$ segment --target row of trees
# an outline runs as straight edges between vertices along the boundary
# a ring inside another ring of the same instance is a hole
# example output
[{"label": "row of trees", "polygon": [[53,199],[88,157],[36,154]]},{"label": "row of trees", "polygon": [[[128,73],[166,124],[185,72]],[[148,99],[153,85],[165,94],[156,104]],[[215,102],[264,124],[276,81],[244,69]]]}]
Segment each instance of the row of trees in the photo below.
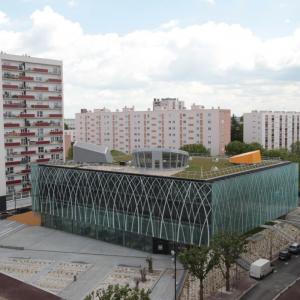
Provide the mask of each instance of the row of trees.
[{"label": "row of trees", "polygon": [[246,251],[246,240],[242,237],[233,233],[219,233],[214,237],[210,246],[202,245],[198,247],[193,246],[184,250],[179,254],[179,258],[183,265],[192,275],[198,279],[200,283],[199,288],[199,299],[203,300],[204,296],[204,287],[203,283],[208,274],[214,267],[218,267],[225,278],[226,286],[226,291],[230,291],[230,269],[240,255]]}]

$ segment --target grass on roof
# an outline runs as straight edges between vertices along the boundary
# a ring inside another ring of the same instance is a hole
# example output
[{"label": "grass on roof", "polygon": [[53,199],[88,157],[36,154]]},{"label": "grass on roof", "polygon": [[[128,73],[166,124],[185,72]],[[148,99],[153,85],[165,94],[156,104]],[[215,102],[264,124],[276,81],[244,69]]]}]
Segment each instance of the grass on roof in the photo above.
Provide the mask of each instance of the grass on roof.
[{"label": "grass on roof", "polygon": [[115,150],[111,150],[111,154],[112,156],[114,161],[117,162],[124,161],[128,161],[132,160],[132,156],[121,151]]},{"label": "grass on roof", "polygon": [[217,167],[219,169],[228,168],[226,167],[230,167],[233,165],[228,161],[229,160],[224,158],[216,160],[216,158],[210,157],[198,157],[194,156],[188,163],[189,167],[185,169],[187,170],[185,171],[201,172],[201,168],[203,172],[210,171],[213,167]]}]

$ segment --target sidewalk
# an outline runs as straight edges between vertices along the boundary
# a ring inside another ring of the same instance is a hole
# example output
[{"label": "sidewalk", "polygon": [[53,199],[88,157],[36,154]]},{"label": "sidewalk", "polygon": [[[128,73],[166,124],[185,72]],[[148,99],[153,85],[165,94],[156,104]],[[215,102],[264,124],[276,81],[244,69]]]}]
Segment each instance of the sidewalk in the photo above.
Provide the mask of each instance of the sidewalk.
[{"label": "sidewalk", "polygon": [[223,286],[222,290],[212,295],[205,297],[206,300],[237,300],[241,298],[246,292],[256,286],[257,282],[257,281],[249,277],[247,272],[237,283],[236,282],[230,292],[226,292],[224,287]]}]

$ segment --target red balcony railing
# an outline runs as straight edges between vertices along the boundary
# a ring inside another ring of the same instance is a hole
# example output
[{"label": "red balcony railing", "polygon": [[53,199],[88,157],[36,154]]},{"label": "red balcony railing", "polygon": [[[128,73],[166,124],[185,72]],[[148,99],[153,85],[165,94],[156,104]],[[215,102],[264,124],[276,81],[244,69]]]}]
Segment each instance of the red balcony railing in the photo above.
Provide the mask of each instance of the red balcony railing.
[{"label": "red balcony railing", "polygon": [[4,84],[2,85],[3,89],[18,89],[19,88],[18,85]]},{"label": "red balcony railing", "polygon": [[26,105],[15,103],[11,103],[13,104],[3,104],[3,107],[6,108],[24,108],[25,106]]},{"label": "red balcony railing", "polygon": [[19,117],[24,118],[30,118],[35,117],[35,114],[33,114],[21,113],[19,116]]},{"label": "red balcony railing", "polygon": [[25,170],[21,170],[21,173],[27,174],[31,172],[31,169],[23,169]]},{"label": "red balcony railing", "polygon": [[37,104],[39,105],[31,105],[32,108],[49,108],[49,105],[43,105]]},{"label": "red balcony railing", "polygon": [[20,161],[9,161],[11,162],[6,162],[5,165],[7,166],[11,166],[18,165],[22,162]]},{"label": "red balcony railing", "polygon": [[21,99],[35,99],[35,96],[33,95],[18,95],[18,97],[16,98]]},{"label": "red balcony railing", "polygon": [[60,79],[49,78],[47,81],[47,82],[52,83],[60,83],[63,81]]},{"label": "red balcony railing", "polygon": [[36,151],[32,150],[28,151],[21,151],[21,154],[24,155],[36,154]]},{"label": "red balcony railing", "polygon": [[37,122],[32,125],[36,126],[49,126],[50,124],[51,123],[47,122],[39,121],[41,122]]},{"label": "red balcony railing", "polygon": [[49,114],[49,117],[52,118],[52,117],[57,118],[61,118],[62,116],[62,114]]},{"label": "red balcony railing", "polygon": [[50,158],[45,158],[41,159],[37,159],[36,162],[46,162],[50,161]]},{"label": "red balcony railing", "polygon": [[35,136],[35,132],[22,132],[18,134],[20,135],[18,136]]},{"label": "red balcony railing", "polygon": [[62,152],[63,150],[63,148],[57,148],[55,149],[50,149],[50,152],[53,152],[51,153],[56,152]]},{"label": "red balcony railing", "polygon": [[5,143],[5,147],[19,146],[22,144],[19,142],[8,142],[10,143]]},{"label": "red balcony railing", "polygon": [[26,192],[31,191],[31,187],[26,187],[22,189],[22,192]]},{"label": "red balcony railing", "polygon": [[63,131],[50,131],[50,133],[48,134],[53,135],[62,135],[63,133]]},{"label": "red balcony railing", "polygon": [[60,96],[49,96],[48,99],[51,100],[62,100],[62,97]]},{"label": "red balcony railing", "polygon": [[5,182],[7,183],[5,184],[9,185],[20,184],[21,182],[21,180],[10,180]]},{"label": "red balcony railing", "polygon": [[18,70],[19,69],[18,66],[6,65],[2,65],[2,69],[11,70]]},{"label": "red balcony railing", "polygon": [[18,127],[21,125],[17,123],[6,123],[5,122],[4,127]]},{"label": "red balcony railing", "polygon": [[43,91],[48,91],[48,87],[42,87],[36,86],[35,85],[34,90]]},{"label": "red balcony railing", "polygon": [[34,143],[39,145],[42,144],[50,144],[50,141],[37,141]]},{"label": "red balcony railing", "polygon": [[34,68],[31,70],[35,72],[48,73],[48,69],[38,68]]},{"label": "red balcony railing", "polygon": [[35,79],[33,77],[29,76],[19,76],[19,78],[18,79],[26,81],[32,81]]}]

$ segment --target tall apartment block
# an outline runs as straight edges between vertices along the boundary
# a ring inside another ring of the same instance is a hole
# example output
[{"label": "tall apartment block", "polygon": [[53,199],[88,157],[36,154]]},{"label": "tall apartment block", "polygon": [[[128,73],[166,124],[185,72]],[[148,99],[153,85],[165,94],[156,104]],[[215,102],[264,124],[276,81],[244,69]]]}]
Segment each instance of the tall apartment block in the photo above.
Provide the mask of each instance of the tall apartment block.
[{"label": "tall apartment block", "polygon": [[278,148],[290,149],[291,145],[295,142],[300,140],[300,134],[299,130],[300,124],[300,112],[270,111],[253,111],[250,113],[245,113],[243,121],[244,123],[244,142],[248,143],[257,142],[261,144],[264,148],[269,149],[280,149]]},{"label": "tall apartment block", "polygon": [[183,102],[175,98],[167,98],[165,99],[154,99],[153,106],[153,110],[143,111],[135,111],[133,107],[129,108],[125,107],[120,111],[112,112],[106,109],[97,109],[92,112],[83,109],[81,112],[76,114],[75,126],[76,130],[76,141],[105,145],[112,149],[119,150],[130,154],[134,149],[148,147],[163,147],[173,149],[177,149],[186,144],[190,144],[201,143],[210,150],[212,155],[224,154],[225,147],[230,141],[230,110],[226,109],[206,109],[202,106],[198,105],[192,105],[191,109],[186,109]]},{"label": "tall apartment block", "polygon": [[55,60],[35,58],[27,56],[20,56],[4,54],[0,54],[0,69],[1,75],[0,94],[1,98],[0,109],[0,195],[30,191],[31,187],[30,181],[31,163],[42,162],[47,162],[51,160],[63,160],[63,96],[62,73],[62,62]]}]

